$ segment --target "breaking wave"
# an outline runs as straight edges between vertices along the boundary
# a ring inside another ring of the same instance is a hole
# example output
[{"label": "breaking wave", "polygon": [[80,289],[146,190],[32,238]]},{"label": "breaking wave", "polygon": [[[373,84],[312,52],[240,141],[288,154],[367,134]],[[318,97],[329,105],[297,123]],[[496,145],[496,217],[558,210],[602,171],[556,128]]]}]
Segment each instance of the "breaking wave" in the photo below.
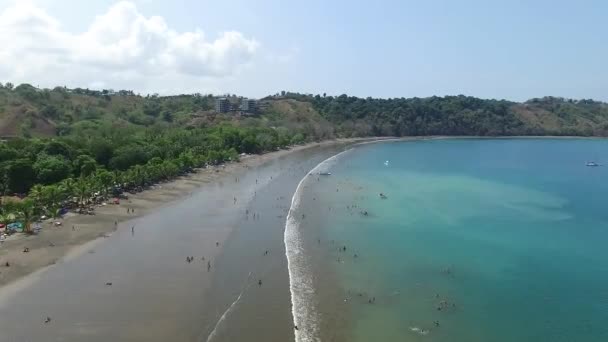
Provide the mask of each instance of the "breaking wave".
[{"label": "breaking wave", "polygon": [[291,205],[286,221],[284,236],[285,247],[288,265],[292,310],[292,314],[294,322],[295,342],[313,342],[320,341],[319,330],[319,318],[315,306],[314,298],[315,292],[312,277],[312,270],[305,253],[301,233],[299,229],[299,222],[297,219],[301,196],[304,186],[303,186],[309,175],[320,172],[328,172],[329,167],[336,161],[338,157],[353,149],[348,149],[325,160],[312,169],[299,183],[292,198]]}]

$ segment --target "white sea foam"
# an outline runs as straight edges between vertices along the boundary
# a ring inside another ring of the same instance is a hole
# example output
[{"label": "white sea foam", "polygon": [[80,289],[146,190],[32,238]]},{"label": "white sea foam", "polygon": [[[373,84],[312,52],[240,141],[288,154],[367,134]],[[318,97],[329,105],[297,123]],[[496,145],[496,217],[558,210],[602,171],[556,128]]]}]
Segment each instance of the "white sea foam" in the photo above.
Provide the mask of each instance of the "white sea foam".
[{"label": "white sea foam", "polygon": [[292,198],[291,205],[286,221],[286,225],[284,235],[284,240],[287,259],[290,284],[292,311],[294,326],[298,328],[295,332],[295,342],[316,342],[321,341],[319,334],[319,318],[315,307],[314,300],[315,292],[312,279],[312,271],[303,247],[303,243],[299,226],[297,209],[299,209],[301,193],[308,176],[322,171],[327,172],[332,164],[336,161],[338,157],[353,149],[349,149],[333,156],[323,161],[314,168],[300,181]]},{"label": "white sea foam", "polygon": [[215,325],[213,329],[206,339],[206,342],[211,342],[216,337],[217,331],[228,315],[229,315],[240,300],[242,296],[248,288],[250,284],[250,280],[252,273],[250,272],[248,276],[247,281],[245,286],[236,299],[225,311],[218,320]]},{"label": "white sea foam", "polygon": [[424,336],[425,334],[426,336],[429,332],[430,331],[417,327],[410,327],[410,330]]}]

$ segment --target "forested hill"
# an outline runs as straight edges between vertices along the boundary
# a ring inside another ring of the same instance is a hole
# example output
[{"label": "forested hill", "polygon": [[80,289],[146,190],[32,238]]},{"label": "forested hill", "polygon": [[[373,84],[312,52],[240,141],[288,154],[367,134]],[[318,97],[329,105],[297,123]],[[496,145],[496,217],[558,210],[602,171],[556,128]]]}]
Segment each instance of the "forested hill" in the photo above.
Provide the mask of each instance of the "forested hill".
[{"label": "forested hill", "polygon": [[[236,159],[240,153],[257,153],[279,149],[295,144],[339,137],[429,135],[563,135],[608,136],[608,104],[588,100],[571,100],[549,97],[518,103],[501,100],[487,100],[462,96],[398,99],[378,99],[343,96],[306,95],[284,92],[261,99],[257,113],[234,111],[218,114],[214,109],[216,99],[213,95],[141,96],[130,91],[122,91],[55,88],[41,89],[25,84],[15,87],[9,83],[0,86],[0,194],[38,194],[40,205],[48,209],[59,204],[58,199],[42,201],[40,193],[44,189],[50,194],[73,194],[107,193],[109,187],[119,184],[128,188],[141,187],[182,174],[196,168]],[[241,101],[240,97],[233,95],[227,97],[235,109]]]},{"label": "forested hill", "polygon": [[[119,91],[57,88],[51,89],[39,89],[27,84],[16,86],[8,83],[0,86],[0,138],[41,137],[79,135],[120,128],[209,127],[222,123],[250,127],[272,127],[303,134],[305,140],[328,138],[338,136],[371,136],[444,135],[561,135],[608,136],[608,104],[591,100],[576,100],[548,97],[518,103],[502,100],[487,100],[464,96],[380,99],[351,97],[346,95],[337,96],[311,95],[283,92],[261,100],[262,107],[258,115],[244,117],[235,112],[220,114],[214,111],[215,96],[194,94],[161,97],[156,95],[141,96],[125,90]],[[240,98],[235,95],[228,98],[237,105]]]},{"label": "forested hill", "polygon": [[346,95],[336,96],[306,95],[287,93],[282,96],[275,95],[271,100],[283,97],[311,104],[314,109],[336,126],[336,131],[341,134],[398,136],[419,135],[469,135],[492,136],[515,135],[553,135],[604,136],[608,135],[608,104],[591,100],[576,100],[553,97],[546,97],[519,103],[503,100],[488,100],[464,96],[449,96],[443,97],[379,99],[350,97]]}]

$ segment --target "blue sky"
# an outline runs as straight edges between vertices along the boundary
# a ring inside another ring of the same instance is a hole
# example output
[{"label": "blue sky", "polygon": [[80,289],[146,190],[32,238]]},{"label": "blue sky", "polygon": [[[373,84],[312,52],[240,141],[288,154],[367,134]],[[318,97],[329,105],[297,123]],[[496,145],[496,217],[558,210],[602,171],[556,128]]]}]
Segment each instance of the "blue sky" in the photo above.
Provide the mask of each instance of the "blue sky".
[{"label": "blue sky", "polygon": [[[54,52],[42,59],[40,52],[28,59],[32,46],[23,46],[21,50],[5,52],[4,60],[16,60],[0,68],[0,81],[29,82],[43,86],[61,85],[118,88],[128,88],[143,92],[175,93],[186,92],[236,93],[252,97],[258,97],[284,90],[312,93],[347,94],[366,97],[403,97],[464,94],[486,98],[503,98],[520,101],[547,95],[608,100],[608,3],[603,1],[483,1],[479,0],[449,1],[429,0],[328,1],[230,0],[215,1],[176,0],[172,1],[134,0],[127,3],[114,1],[38,0],[16,11],[30,23],[29,12],[38,13],[36,18],[48,16],[55,24],[43,20],[42,29],[49,25],[58,32],[46,39],[49,53],[54,44],[63,46],[61,56]],[[121,36],[130,37],[142,29],[127,28],[112,33],[112,39],[105,32],[112,27],[114,16],[124,12],[131,13],[123,19],[128,23],[135,18],[144,18],[142,26],[150,32],[134,42]],[[11,36],[27,41],[22,35],[33,35],[32,43],[41,38],[28,30],[15,29],[15,25],[0,30],[3,47],[11,43]],[[203,31],[194,48],[175,47],[171,42],[176,34]],[[95,19],[118,7],[123,9],[113,11],[98,31],[90,28]],[[14,1],[0,0],[0,12],[14,7]],[[161,16],[164,25],[154,26],[153,16]],[[224,38],[224,32],[236,33]],[[164,72],[154,71],[153,65]]]}]

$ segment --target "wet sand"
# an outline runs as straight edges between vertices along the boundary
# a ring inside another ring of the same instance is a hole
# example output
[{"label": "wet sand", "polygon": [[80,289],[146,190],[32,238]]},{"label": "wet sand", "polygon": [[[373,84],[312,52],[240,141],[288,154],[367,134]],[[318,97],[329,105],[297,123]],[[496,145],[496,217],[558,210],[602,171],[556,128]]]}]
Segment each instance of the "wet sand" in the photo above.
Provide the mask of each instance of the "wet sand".
[{"label": "wet sand", "polygon": [[[213,296],[210,307],[217,308],[217,312],[225,312],[226,304],[243,293],[237,306],[229,312],[224,321],[217,327],[215,335],[206,341],[294,341],[294,330],[291,312],[291,297],[289,289],[289,277],[285,253],[284,238],[285,221],[295,189],[302,178],[320,162],[344,149],[344,145],[333,147],[307,151],[298,163],[286,163],[283,173],[267,186],[259,191],[256,199],[252,200],[248,208],[250,215],[243,218],[226,245],[217,276],[214,280],[212,290],[216,294],[221,295],[226,298]],[[259,217],[252,221],[251,213],[261,213]]]},{"label": "wet sand", "polygon": [[[288,152],[284,151],[252,158],[242,163],[229,165],[223,175],[213,172],[199,173],[133,196],[130,203],[100,208],[95,216],[79,216],[67,219],[62,228],[47,228],[38,236],[4,243],[0,260],[11,257],[11,268],[1,267],[4,283],[17,279],[20,274],[32,273],[0,289],[0,328],[3,340],[88,341],[116,340],[127,341],[223,341],[238,340],[261,341],[282,341],[293,339],[285,253],[282,241],[286,210],[297,183],[312,167],[339,148],[333,143],[326,143],[322,146]],[[190,193],[184,200],[159,207],[162,203]],[[126,206],[133,208],[139,217],[126,215]],[[109,236],[84,245],[102,232]],[[28,245],[30,253],[21,253],[22,247]],[[114,221],[120,221],[118,228],[114,233]],[[253,221],[253,212],[259,212],[260,216]],[[193,262],[186,262],[187,256],[193,256]],[[61,258],[71,253],[73,257]],[[49,239],[55,246],[49,246]]]}]

